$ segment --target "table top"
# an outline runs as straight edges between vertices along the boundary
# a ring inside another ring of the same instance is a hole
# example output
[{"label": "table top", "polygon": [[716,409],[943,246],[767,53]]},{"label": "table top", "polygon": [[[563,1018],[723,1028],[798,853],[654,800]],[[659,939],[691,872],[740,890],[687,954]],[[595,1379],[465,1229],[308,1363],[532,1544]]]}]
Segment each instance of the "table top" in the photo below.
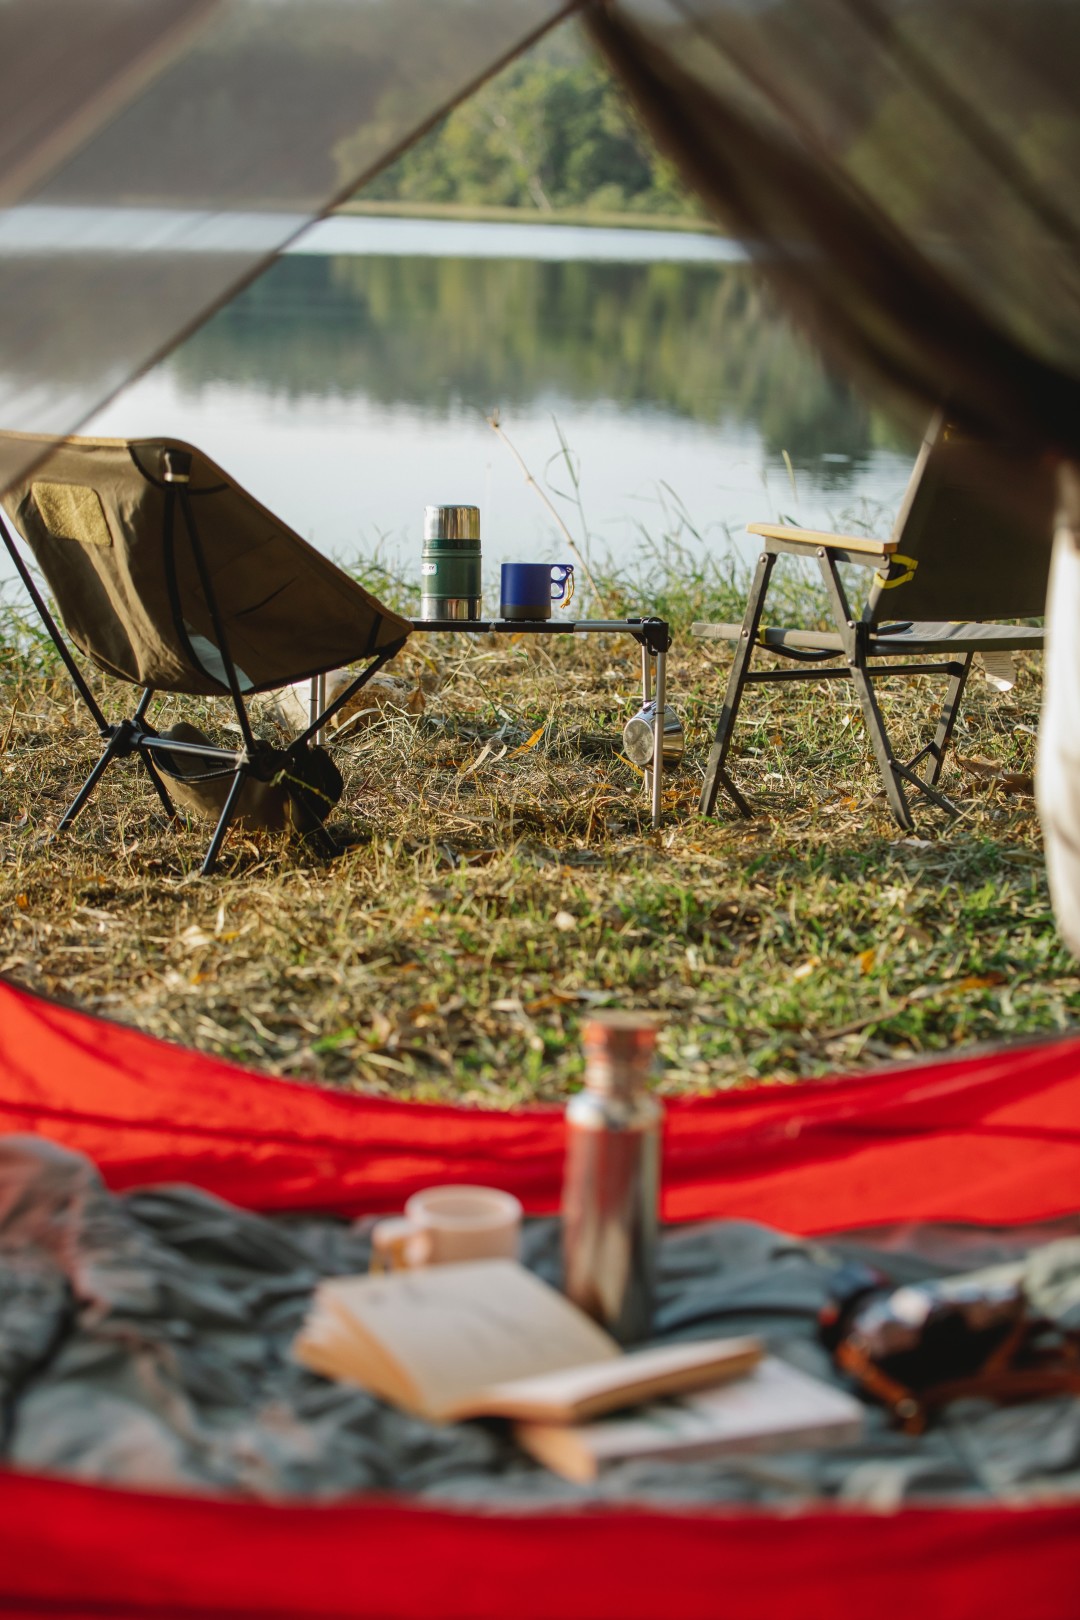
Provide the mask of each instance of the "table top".
[{"label": "table top", "polygon": [[629,616],[623,619],[581,620],[551,618],[544,620],[474,619],[410,619],[413,630],[420,632],[441,632],[454,631],[470,634],[488,633],[501,634],[569,634],[620,633],[629,634],[655,652],[667,651],[673,641],[668,622],[657,617]]}]

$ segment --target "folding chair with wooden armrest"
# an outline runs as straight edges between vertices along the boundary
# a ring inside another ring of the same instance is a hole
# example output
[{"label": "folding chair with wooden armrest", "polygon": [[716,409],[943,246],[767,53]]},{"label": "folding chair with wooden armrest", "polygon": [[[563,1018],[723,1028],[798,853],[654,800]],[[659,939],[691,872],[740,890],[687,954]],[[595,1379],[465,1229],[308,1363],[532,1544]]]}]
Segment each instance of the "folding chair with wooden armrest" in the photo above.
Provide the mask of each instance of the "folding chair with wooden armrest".
[{"label": "folding chair with wooden armrest", "polygon": [[[698,804],[702,814],[712,814],[721,785],[744,817],[752,813],[726,766],[745,685],[757,682],[852,680],[894,819],[907,831],[915,826],[906,791],[910,788],[953,815],[958,809],[936,786],[955,726],[975,652],[1011,652],[1043,646],[1042,628],[987,620],[1042,614],[1048,573],[1053,502],[1051,467],[1013,448],[974,441],[937,418],[928,430],[890,540],[824,533],[786,525],[752,524],[748,531],[763,538],[742,624],[693,624],[693,635],[735,642],[736,650]],[[892,747],[873,685],[881,677],[942,675],[948,680],[934,737],[908,761],[898,759]],[[784,553],[818,562],[835,629],[762,627],[762,619],[772,570]],[[853,610],[838,566],[845,563],[871,571],[871,581],[860,611]],[[799,667],[757,670],[750,667],[757,647],[764,647]],[[924,662],[943,654],[947,661]]]}]

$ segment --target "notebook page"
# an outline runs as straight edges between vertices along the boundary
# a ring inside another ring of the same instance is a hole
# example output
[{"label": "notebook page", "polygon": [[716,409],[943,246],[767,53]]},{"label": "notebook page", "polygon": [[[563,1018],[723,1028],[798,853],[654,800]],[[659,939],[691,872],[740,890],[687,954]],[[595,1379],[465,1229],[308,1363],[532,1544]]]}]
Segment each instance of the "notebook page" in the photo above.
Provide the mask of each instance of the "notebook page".
[{"label": "notebook page", "polygon": [[569,1422],[579,1409],[582,1415],[657,1397],[661,1394],[716,1384],[749,1373],[760,1360],[764,1349],[759,1339],[746,1336],[653,1347],[624,1354],[613,1360],[570,1367],[532,1377],[487,1386],[482,1393],[485,1410],[493,1414],[503,1412],[515,1416],[548,1409],[557,1422],[560,1411]]},{"label": "notebook page", "polygon": [[853,1440],[861,1433],[865,1415],[858,1399],[774,1357],[766,1357],[752,1373],[737,1382],[646,1408],[632,1416],[583,1426],[574,1433],[597,1463],[635,1457],[749,1450]]},{"label": "notebook page", "polygon": [[430,1416],[442,1416],[487,1386],[620,1356],[615,1342],[572,1304],[525,1268],[510,1260],[488,1260],[326,1282],[320,1290],[339,1316],[351,1317],[399,1366],[418,1396],[416,1409]]}]

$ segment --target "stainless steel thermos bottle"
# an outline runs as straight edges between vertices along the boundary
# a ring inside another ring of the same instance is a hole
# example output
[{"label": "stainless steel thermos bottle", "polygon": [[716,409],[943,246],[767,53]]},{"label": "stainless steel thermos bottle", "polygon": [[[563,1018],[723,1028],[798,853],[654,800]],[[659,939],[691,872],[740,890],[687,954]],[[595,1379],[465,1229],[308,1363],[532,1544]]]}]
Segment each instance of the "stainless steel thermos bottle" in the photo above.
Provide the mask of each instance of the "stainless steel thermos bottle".
[{"label": "stainless steel thermos bottle", "polygon": [[421,620],[479,619],[481,611],[481,557],[479,508],[467,505],[429,505],[425,509],[421,571],[422,575]]},{"label": "stainless steel thermos bottle", "polygon": [[570,1100],[566,1114],[567,1147],[563,1196],[563,1264],[565,1293],[621,1342],[635,1341],[649,1333],[654,1296],[658,1218],[662,1105],[646,1088],[655,1048],[655,1027],[640,1015],[629,1013],[597,1014],[583,1026],[586,1066],[584,1089]]}]

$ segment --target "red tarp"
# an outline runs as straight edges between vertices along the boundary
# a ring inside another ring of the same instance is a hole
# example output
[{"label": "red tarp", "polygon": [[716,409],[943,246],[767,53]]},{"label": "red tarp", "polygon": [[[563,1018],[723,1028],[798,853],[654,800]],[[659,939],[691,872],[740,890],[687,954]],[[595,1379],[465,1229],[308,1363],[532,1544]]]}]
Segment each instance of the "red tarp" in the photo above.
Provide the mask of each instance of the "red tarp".
[{"label": "red tarp", "polygon": [[[605,1511],[492,1514],[433,1510],[388,1500],[337,1506],[278,1506],[134,1493],[0,1472],[0,1612],[8,1616],[334,1616],[495,1620],[692,1620],[708,1616],[841,1620],[846,1611],[886,1620],[987,1618],[1074,1620],[1080,1609],[1080,1507],[907,1509],[892,1515],[825,1509],[801,1513]],[[396,1209],[412,1189],[437,1180],[481,1181],[514,1190],[535,1213],[555,1208],[562,1161],[559,1111],[536,1109],[507,1114],[349,1098],[271,1080],[40,1000],[0,980],[0,1129],[38,1132],[93,1156],[113,1188],[182,1179],[252,1208],[357,1211]],[[1080,1040],[1065,1040],[849,1080],[750,1090],[669,1105],[665,1149],[665,1215],[752,1217],[802,1234],[901,1221],[1033,1222],[1080,1208]]]}]

